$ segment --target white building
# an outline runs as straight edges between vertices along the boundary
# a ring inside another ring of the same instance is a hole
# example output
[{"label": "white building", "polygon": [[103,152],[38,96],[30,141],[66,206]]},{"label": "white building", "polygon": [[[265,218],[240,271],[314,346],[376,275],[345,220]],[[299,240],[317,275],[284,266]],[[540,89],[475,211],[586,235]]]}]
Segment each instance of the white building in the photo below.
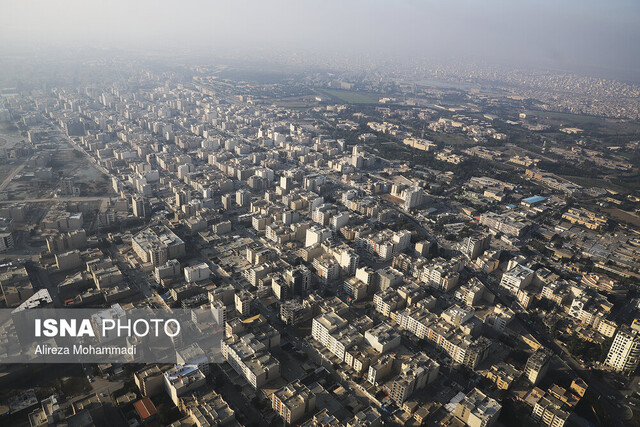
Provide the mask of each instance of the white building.
[{"label": "white building", "polygon": [[377,351],[380,353],[385,353],[400,345],[401,337],[389,324],[383,322],[376,326],[366,331],[364,337],[366,342]]},{"label": "white building", "polygon": [[210,371],[209,366],[209,359],[204,352],[198,343],[194,343],[190,345],[181,349],[176,352],[177,362],[180,365],[192,365],[197,367],[205,376],[209,374]]},{"label": "white building", "polygon": [[606,359],[605,364],[614,370],[628,375],[632,374],[637,367],[640,360],[640,338],[636,324],[630,329],[620,329],[616,334]]},{"label": "white building", "polygon": [[331,312],[328,312],[313,319],[312,326],[312,337],[316,340],[320,342],[323,346],[328,347],[330,343],[331,333],[344,327],[348,323],[344,319],[335,313]]},{"label": "white building", "polygon": [[349,221],[349,213],[347,212],[341,212],[331,218],[330,222],[331,228],[334,232],[338,232],[341,228],[347,225]]},{"label": "white building", "polygon": [[317,243],[321,243],[332,236],[331,230],[326,228],[322,228],[315,226],[308,229],[307,228],[305,242],[305,247],[309,247]]},{"label": "white building", "polygon": [[251,302],[253,297],[250,293],[245,291],[240,292],[235,294],[234,298],[236,311],[237,311],[243,316],[249,316],[251,312]]},{"label": "white building", "polygon": [[206,376],[200,371],[196,365],[177,365],[164,373],[165,387],[174,404],[178,406],[180,397],[206,384]]},{"label": "white building", "polygon": [[404,191],[404,204],[403,206],[405,211],[409,211],[409,210],[420,206],[424,203],[425,199],[424,191],[419,188],[412,188]]},{"label": "white building", "polygon": [[147,228],[141,231],[132,238],[132,245],[133,249],[144,264],[149,262],[156,266],[165,264],[170,259],[179,258],[185,255],[185,245],[183,241],[168,228],[163,225],[155,225]]},{"label": "white building", "polygon": [[238,190],[236,193],[236,204],[239,206],[247,206],[250,204],[251,200],[251,194],[249,191],[242,189],[243,190]]},{"label": "white building", "polygon": [[189,283],[197,282],[208,279],[210,277],[211,271],[206,263],[202,263],[197,265],[185,267],[184,270],[185,280]]},{"label": "white building", "polygon": [[210,303],[211,310],[213,318],[217,325],[224,326],[226,321],[226,306],[222,300],[215,300]]},{"label": "white building", "polygon": [[524,266],[518,264],[503,274],[500,285],[515,294],[520,290],[528,286],[533,280],[535,273],[534,271]]},{"label": "white building", "polygon": [[267,350],[264,344],[258,342],[252,334],[248,334],[237,340],[228,340],[226,339],[222,341],[222,353],[226,361],[232,366],[235,371],[248,381],[254,389],[260,388],[267,382],[280,376],[280,366],[278,360],[273,357]]},{"label": "white building", "polygon": [[493,425],[497,420],[501,410],[501,406],[496,400],[489,397],[477,389],[472,389],[457,405],[454,414],[469,427],[487,427]]},{"label": "white building", "polygon": [[354,275],[358,267],[360,258],[356,252],[349,248],[341,249],[338,261],[340,266],[344,272],[348,275]]}]

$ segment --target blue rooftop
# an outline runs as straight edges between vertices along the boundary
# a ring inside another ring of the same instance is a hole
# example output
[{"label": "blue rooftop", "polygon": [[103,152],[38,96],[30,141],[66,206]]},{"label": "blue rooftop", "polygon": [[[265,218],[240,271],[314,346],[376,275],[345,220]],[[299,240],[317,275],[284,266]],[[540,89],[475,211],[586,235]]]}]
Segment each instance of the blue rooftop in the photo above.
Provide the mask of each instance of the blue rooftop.
[{"label": "blue rooftop", "polygon": [[542,202],[546,200],[546,198],[541,196],[533,196],[522,200],[524,201],[523,202],[530,204],[532,204]]}]

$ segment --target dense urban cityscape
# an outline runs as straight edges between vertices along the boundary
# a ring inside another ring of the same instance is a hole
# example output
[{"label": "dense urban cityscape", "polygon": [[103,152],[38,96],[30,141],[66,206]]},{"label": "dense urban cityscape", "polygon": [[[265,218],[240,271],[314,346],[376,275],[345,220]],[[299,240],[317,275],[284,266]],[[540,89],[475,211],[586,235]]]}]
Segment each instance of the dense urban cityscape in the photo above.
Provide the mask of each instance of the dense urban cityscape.
[{"label": "dense urban cityscape", "polygon": [[[385,77],[384,71],[267,75],[252,67],[199,65],[164,71],[140,62],[111,60],[88,63],[82,85],[18,84],[2,89],[2,270],[0,281],[5,306],[16,311],[41,307],[92,307],[124,312],[134,308],[206,308],[223,331],[218,364],[197,345],[177,350],[184,363],[69,365],[52,373],[43,365],[3,365],[4,409],[12,423],[37,426],[65,420],[70,425],[159,423],[165,425],[289,424],[306,425],[490,425],[516,419],[544,425],[620,424],[636,419],[640,401],[636,371],[640,357],[638,276],[640,271],[639,162],[637,109],[624,108],[620,90],[637,100],[638,86],[595,80],[583,90],[608,92],[615,101],[584,104],[580,98],[554,97],[555,103],[541,101],[555,87],[525,83],[522,96],[486,79],[469,77],[463,87],[442,81],[417,81],[408,73]],[[557,76],[543,80],[581,86],[579,76]],[[94,69],[118,78],[95,79]],[[33,384],[34,366],[45,379]]]},{"label": "dense urban cityscape", "polygon": [[[575,51],[562,51],[568,40],[554,40],[565,6],[559,6],[557,17],[540,20],[530,9],[503,5],[506,17],[530,13],[539,23],[520,22],[522,34],[500,45],[486,29],[461,36],[455,22],[492,21],[471,5],[449,22],[435,2],[398,2],[397,10],[373,0],[356,20],[362,2],[305,6],[293,2],[277,12],[258,2],[253,12],[196,3],[173,9],[163,0],[138,24],[135,8],[114,0],[113,10],[77,4],[44,17],[19,5],[2,7],[0,46],[0,426],[288,426],[618,426],[640,424],[640,81],[633,61],[624,54],[638,34],[606,52],[591,39],[593,52],[575,41]],[[640,13],[620,18],[618,30],[608,14],[594,32],[606,42],[623,33]],[[435,40],[415,23],[432,12],[443,19],[429,24],[438,33],[451,26],[448,36]],[[209,47],[196,29],[212,10],[211,26],[220,50]],[[132,41],[101,44],[91,26]],[[444,59],[420,50],[430,43],[448,52]],[[156,50],[135,43],[147,30]],[[579,20],[600,12],[592,4],[577,14]],[[190,27],[201,44],[182,42]],[[247,29],[265,20],[274,32]],[[465,54],[487,43],[478,60]],[[567,32],[585,30],[566,17]],[[285,31],[284,22],[301,33],[298,40]],[[307,6],[316,18],[297,19]],[[34,22],[20,31],[22,14]],[[87,43],[67,44],[61,34]],[[259,35],[257,40],[239,38],[242,32]],[[157,47],[174,36],[177,46]],[[354,28],[340,28],[348,14]],[[527,60],[509,58],[521,49]],[[388,18],[388,29],[375,27]],[[135,21],[135,32],[122,24]],[[123,18],[112,26],[114,12]]]}]

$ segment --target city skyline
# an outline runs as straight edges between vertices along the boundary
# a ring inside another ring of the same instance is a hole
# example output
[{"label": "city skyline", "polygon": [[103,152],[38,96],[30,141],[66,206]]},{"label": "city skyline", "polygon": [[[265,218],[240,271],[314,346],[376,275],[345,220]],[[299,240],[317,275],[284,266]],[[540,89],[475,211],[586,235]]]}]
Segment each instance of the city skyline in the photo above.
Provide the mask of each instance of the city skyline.
[{"label": "city skyline", "polygon": [[631,0],[600,2],[595,0],[554,2],[546,0],[515,2],[500,0],[478,2],[458,0],[450,2],[406,0],[392,3],[379,0],[300,2],[291,0],[231,2],[191,1],[179,4],[168,1],[154,2],[150,1],[128,2],[120,0],[105,2],[66,0],[54,3],[38,0],[20,2],[3,2],[0,20],[0,39],[5,40],[4,51],[23,52],[58,50],[64,47],[132,49],[171,54],[187,51],[202,56],[233,55],[250,58],[257,53],[281,52],[283,56],[307,56],[319,63],[339,56],[370,58],[376,62],[424,60],[433,64],[444,62],[485,63],[496,66],[535,67],[638,82],[640,62],[636,47],[640,44],[640,31],[636,25],[640,17],[640,4]]}]

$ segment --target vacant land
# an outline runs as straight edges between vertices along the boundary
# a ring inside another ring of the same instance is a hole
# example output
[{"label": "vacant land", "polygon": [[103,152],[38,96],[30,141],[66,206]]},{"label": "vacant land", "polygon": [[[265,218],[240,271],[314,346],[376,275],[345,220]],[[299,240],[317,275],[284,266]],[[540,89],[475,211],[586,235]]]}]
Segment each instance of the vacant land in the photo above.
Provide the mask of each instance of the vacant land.
[{"label": "vacant land", "polygon": [[21,143],[24,139],[21,135],[17,127],[12,123],[0,123],[0,147],[9,148]]},{"label": "vacant land", "polygon": [[342,102],[350,104],[373,104],[378,103],[378,97],[374,95],[360,92],[346,90],[332,89],[319,89],[319,92],[326,95],[339,102]]},{"label": "vacant land", "polygon": [[9,122],[3,122],[1,123],[0,124],[0,133],[10,134],[13,135],[19,135],[19,130],[15,123]]},{"label": "vacant land", "polygon": [[616,192],[625,192],[625,188],[618,185],[612,183],[604,179],[593,177],[582,177],[576,176],[562,175],[562,177],[574,183],[584,187],[594,187],[612,190]]},{"label": "vacant land", "polygon": [[621,221],[640,227],[640,216],[617,208],[610,209],[605,209],[605,211],[615,218]]},{"label": "vacant land", "polygon": [[439,132],[425,131],[424,137],[437,143],[442,143],[448,146],[464,146],[475,145],[475,142],[473,140],[462,134],[456,133],[445,133]]},{"label": "vacant land", "polygon": [[318,104],[314,97],[304,96],[300,96],[298,97],[287,97],[274,100],[273,103],[275,105],[286,108],[299,109],[309,108]]},{"label": "vacant land", "polygon": [[543,118],[554,119],[574,123],[595,123],[597,124],[604,123],[605,119],[600,117],[584,115],[579,115],[568,113],[556,112],[537,110],[531,110],[526,112],[528,116],[529,115],[535,116],[539,118]]},{"label": "vacant land", "polygon": [[1,165],[0,166],[0,183],[4,181],[10,174],[16,166],[17,165],[3,164]]},{"label": "vacant land", "polygon": [[572,126],[582,128],[594,132],[603,136],[618,135],[640,135],[640,123],[634,121],[611,119],[594,116],[536,110],[528,110],[527,115],[538,117],[538,121],[554,126]]}]

